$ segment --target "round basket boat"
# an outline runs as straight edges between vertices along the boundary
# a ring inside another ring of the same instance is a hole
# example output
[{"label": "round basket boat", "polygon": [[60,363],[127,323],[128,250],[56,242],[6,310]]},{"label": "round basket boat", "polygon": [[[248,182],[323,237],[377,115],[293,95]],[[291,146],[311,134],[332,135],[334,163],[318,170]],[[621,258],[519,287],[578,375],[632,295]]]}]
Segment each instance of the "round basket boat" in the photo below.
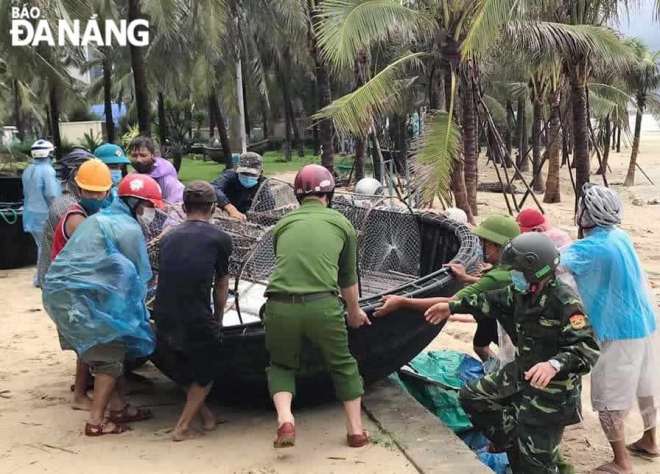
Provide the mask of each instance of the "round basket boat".
[{"label": "round basket boat", "polygon": [[[474,268],[479,262],[478,240],[465,226],[433,213],[413,210],[381,199],[347,197],[335,196],[333,207],[350,219],[358,233],[361,308],[371,317],[382,296],[390,294],[420,297],[449,296],[460,287],[444,264],[453,261],[462,263],[468,268]],[[248,222],[238,231],[236,222],[219,218],[216,222],[232,235],[235,251],[230,267],[233,277],[232,300],[225,309],[220,347],[221,353],[214,392],[222,398],[235,401],[267,397],[266,370],[269,360],[260,313],[264,301],[263,290],[274,265],[274,259],[271,233],[272,225],[296,203],[290,203],[293,195],[285,199],[276,196],[284,186],[270,180],[270,197],[256,201],[248,215]],[[349,344],[365,383],[376,381],[399,369],[427,346],[441,331],[442,325],[435,326],[426,323],[421,314],[402,310],[381,318],[372,318],[372,324],[358,329],[349,328]],[[306,394],[332,393],[329,376],[317,351],[310,345],[304,347],[298,379],[298,397],[306,398]],[[187,366],[177,350],[158,337],[158,346],[151,359],[163,373],[178,383],[185,384],[190,382]],[[153,244],[149,249],[157,254]]]}]

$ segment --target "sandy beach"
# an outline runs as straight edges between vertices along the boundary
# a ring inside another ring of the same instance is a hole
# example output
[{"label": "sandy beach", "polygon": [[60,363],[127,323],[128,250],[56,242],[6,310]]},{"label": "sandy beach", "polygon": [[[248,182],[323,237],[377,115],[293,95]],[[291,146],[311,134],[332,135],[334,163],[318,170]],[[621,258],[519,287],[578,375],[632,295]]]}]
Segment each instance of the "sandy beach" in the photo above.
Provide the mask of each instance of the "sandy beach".
[{"label": "sandy beach", "polygon": [[[156,472],[160,474],[197,472],[280,473],[396,473],[417,472],[400,451],[369,421],[368,426],[375,442],[367,448],[356,450],[345,447],[343,420],[340,405],[332,404],[300,411],[297,420],[299,435],[298,447],[281,454],[271,448],[275,425],[273,412],[261,408],[212,406],[216,413],[228,421],[203,438],[178,444],[171,443],[168,431],[174,424],[183,402],[183,394],[150,364],[139,370],[148,382],[130,382],[133,402],[153,409],[156,418],[147,422],[133,424],[133,431],[122,435],[90,439],[82,435],[86,413],[69,409],[74,353],[60,351],[54,325],[42,309],[40,290],[31,287],[33,268],[0,272],[0,459],[0,473],[69,472]],[[660,205],[646,204],[660,198],[660,188],[649,184],[639,172],[636,187],[621,188],[630,150],[623,150],[612,155],[610,182],[621,194],[625,203],[623,228],[631,234],[647,271],[657,300],[660,296],[660,253],[657,248],[660,234]],[[609,460],[609,450],[589,404],[588,383],[584,393],[584,423],[567,430],[562,449],[579,473],[586,472]],[[573,198],[566,169],[562,168],[562,203],[543,206],[552,221],[575,236],[576,230],[572,222]],[[431,349],[450,348],[471,352],[472,325],[453,323],[431,345]],[[643,136],[639,163],[656,183],[660,183],[660,132]],[[502,195],[482,193],[479,199],[480,216],[506,209]],[[660,462],[635,460],[635,473],[642,474],[660,473]],[[495,182],[493,167],[482,165],[481,182]],[[600,182],[598,175],[591,180]]]}]

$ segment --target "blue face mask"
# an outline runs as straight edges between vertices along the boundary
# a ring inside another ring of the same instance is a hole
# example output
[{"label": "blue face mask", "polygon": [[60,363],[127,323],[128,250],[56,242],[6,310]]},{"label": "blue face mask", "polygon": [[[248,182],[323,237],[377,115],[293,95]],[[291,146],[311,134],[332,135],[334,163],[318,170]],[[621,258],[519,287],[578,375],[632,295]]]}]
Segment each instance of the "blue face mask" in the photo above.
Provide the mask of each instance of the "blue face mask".
[{"label": "blue face mask", "polygon": [[257,185],[258,181],[258,177],[251,176],[247,175],[239,174],[238,177],[239,181],[243,187],[247,188],[251,188]]},{"label": "blue face mask", "polygon": [[119,169],[111,169],[111,177],[113,185],[113,186],[117,186],[122,179],[122,171]]},{"label": "blue face mask", "polygon": [[95,214],[103,208],[107,206],[112,201],[108,201],[108,196],[102,200],[91,198],[84,198],[84,197],[79,200],[80,204],[85,210],[89,215]]},{"label": "blue face mask", "polygon": [[530,284],[523,273],[519,271],[511,270],[511,277],[512,283],[516,291],[524,294],[528,292],[530,288]]}]

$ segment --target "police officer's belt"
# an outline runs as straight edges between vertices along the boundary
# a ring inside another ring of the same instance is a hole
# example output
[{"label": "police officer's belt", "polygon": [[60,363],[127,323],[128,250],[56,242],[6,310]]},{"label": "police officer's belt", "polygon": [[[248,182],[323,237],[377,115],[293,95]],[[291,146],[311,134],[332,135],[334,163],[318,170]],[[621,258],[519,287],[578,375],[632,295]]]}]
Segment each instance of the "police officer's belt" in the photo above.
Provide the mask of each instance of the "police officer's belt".
[{"label": "police officer's belt", "polygon": [[270,301],[273,301],[287,303],[304,303],[318,300],[331,297],[336,297],[336,293],[327,291],[328,292],[321,292],[302,294],[292,294],[276,293],[268,294],[267,296]]}]

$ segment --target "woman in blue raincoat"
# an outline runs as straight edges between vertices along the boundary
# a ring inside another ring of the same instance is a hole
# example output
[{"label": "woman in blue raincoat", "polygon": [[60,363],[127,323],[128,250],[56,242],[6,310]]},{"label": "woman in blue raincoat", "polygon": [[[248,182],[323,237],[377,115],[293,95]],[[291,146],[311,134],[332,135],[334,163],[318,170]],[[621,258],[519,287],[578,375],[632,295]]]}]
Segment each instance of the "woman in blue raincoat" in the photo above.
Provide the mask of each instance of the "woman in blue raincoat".
[{"label": "woman in blue raincoat", "polygon": [[[122,180],[118,187],[118,197],[110,207],[88,218],[83,222],[51,265],[44,284],[43,299],[45,308],[58,327],[58,331],[70,346],[74,348],[82,361],[88,364],[95,379],[92,407],[85,428],[85,435],[92,436],[123,433],[127,428],[124,423],[152,418],[150,410],[134,408],[123,400],[121,388],[124,359],[146,357],[154,351],[155,341],[145,304],[147,285],[152,276],[144,238],[140,224],[148,226],[154,218],[156,207],[162,207],[162,196],[159,185],[147,175],[131,174]],[[109,408],[109,417],[104,416]]]}]

